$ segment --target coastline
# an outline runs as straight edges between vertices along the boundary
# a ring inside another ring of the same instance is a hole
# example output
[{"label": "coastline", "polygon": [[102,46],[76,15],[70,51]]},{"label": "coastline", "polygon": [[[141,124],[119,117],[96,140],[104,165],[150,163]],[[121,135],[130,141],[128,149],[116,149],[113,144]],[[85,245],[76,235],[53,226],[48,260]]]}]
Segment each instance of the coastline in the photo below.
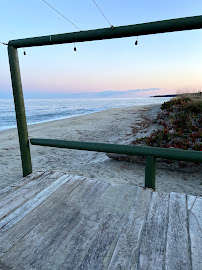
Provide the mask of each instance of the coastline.
[{"label": "coastline", "polygon": [[[128,98],[124,99],[116,98],[100,98],[98,99],[89,99],[85,100],[81,99],[25,99],[26,116],[28,125],[39,124],[58,120],[62,120],[70,118],[103,111],[109,109],[115,108],[119,108],[139,105],[144,106],[157,104],[161,104],[171,99],[169,98],[136,98],[132,99]],[[2,106],[2,109],[0,117],[0,132],[9,129],[15,128],[16,126],[15,111],[13,99],[0,99],[0,106]]]},{"label": "coastline", "polygon": [[[132,133],[132,127],[136,126],[136,136],[145,136],[151,132],[153,128],[152,120],[156,117],[161,105],[143,105],[124,108],[111,109],[99,112],[38,124],[28,125],[29,137],[84,141],[123,144],[130,144],[134,137]],[[35,146],[31,146],[31,151],[33,171],[42,170],[49,170],[60,171],[83,176],[116,184],[125,185],[135,185],[144,186],[144,164],[119,161],[108,158],[105,153],[100,153],[84,151],[63,149]],[[22,178],[20,152],[18,143],[17,128],[0,131],[0,154],[2,161],[0,165],[0,188],[10,185]],[[172,191],[194,195],[202,195],[202,189],[200,172],[189,173],[178,171],[172,171],[168,169],[161,169],[157,167],[156,186],[156,190],[168,193]]]}]

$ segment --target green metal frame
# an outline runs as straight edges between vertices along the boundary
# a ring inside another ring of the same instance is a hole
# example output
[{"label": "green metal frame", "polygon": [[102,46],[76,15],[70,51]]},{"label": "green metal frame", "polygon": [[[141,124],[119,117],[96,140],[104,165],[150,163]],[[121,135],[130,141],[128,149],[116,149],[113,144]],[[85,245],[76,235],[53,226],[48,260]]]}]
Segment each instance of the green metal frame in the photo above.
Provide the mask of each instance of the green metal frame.
[{"label": "green metal frame", "polygon": [[109,153],[124,154],[138,156],[146,156],[145,167],[145,187],[151,188],[155,190],[156,163],[156,158],[163,158],[173,160],[177,160],[197,162],[202,162],[202,154],[198,151],[189,151],[185,150],[169,149],[154,147],[146,147],[126,145],[114,144],[96,143],[88,142],[70,141],[50,139],[31,138],[29,142],[33,145],[47,146],[52,147],[74,149],[100,152]]},{"label": "green metal frame", "polygon": [[14,40],[9,41],[9,45],[15,47],[15,48],[26,47],[49,45],[58,44],[80,42],[108,39],[120,38],[134,36],[139,36],[170,32],[179,31],[198,29],[202,28],[202,15],[197,16],[182,18],[167,20],[145,23],[132,25],[92,30],[61,34],[30,38]]},{"label": "green metal frame", "polygon": [[[25,110],[22,87],[17,49],[17,48],[58,44],[80,42],[127,37],[162,33],[198,29],[202,29],[202,15],[197,16],[159,21],[133,25],[116,27],[112,28],[100,29],[53,35],[14,40],[9,41],[8,46],[8,51],[10,68],[13,92],[15,107],[17,124],[21,155],[23,174],[24,177],[32,172],[32,167],[28,134]],[[146,156],[145,173],[145,187],[150,187],[155,189],[155,185],[156,157],[161,157],[163,158],[201,162],[202,157],[202,153],[190,151],[176,150],[156,148],[146,147],[140,147],[120,145],[105,144],[82,142],[74,142],[40,139],[31,139],[31,144],[51,146],[93,151],[106,152],[134,155],[142,155]]]},{"label": "green metal frame", "polygon": [[196,162],[202,162],[202,152],[198,151],[170,149],[155,147],[148,147],[128,145],[115,144],[97,143],[91,142],[69,141],[63,140],[49,139],[31,138],[30,141],[32,145],[36,145],[53,147],[83,150],[100,152],[111,153],[124,154],[128,155],[145,156],[152,156],[156,158],[163,158],[172,160],[176,160]]},{"label": "green metal frame", "polygon": [[19,61],[18,56],[17,49],[11,46],[8,46],[8,51],[10,68],[12,84],[14,101],[15,105],[16,118],[17,122],[18,134],[20,147],[23,175],[24,177],[32,172],[32,167],[30,151],[29,143],[28,138],[28,134],[26,118],[24,102],[22,87],[20,72]]}]

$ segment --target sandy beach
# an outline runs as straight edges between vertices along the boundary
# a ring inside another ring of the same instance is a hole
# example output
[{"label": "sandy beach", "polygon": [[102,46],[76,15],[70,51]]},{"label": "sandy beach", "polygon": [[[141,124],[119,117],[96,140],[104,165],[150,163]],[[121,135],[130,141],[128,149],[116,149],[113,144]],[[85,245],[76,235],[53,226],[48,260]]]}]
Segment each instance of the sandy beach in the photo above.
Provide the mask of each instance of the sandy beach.
[{"label": "sandy beach", "polygon": [[[42,138],[84,141],[110,143],[129,144],[134,140],[134,136],[140,137],[149,134],[154,128],[152,121],[156,116],[160,109],[160,105],[152,106],[141,106],[113,109],[77,117],[49,122],[41,124],[29,126],[29,138]],[[62,171],[70,174],[79,175],[121,185],[135,185],[144,186],[144,164],[121,161],[108,158],[106,154],[93,152],[63,149],[35,146],[31,146],[31,151],[33,171],[44,170]],[[202,172],[201,167],[194,168],[188,172],[185,170],[172,170],[172,168],[163,168],[157,164],[156,185],[156,190],[168,193],[172,191],[194,195],[202,196]],[[3,188],[13,183],[22,179],[21,163],[19,146],[18,142],[17,129],[10,129],[5,131],[0,131],[0,155],[1,159],[0,168],[0,188]],[[135,136],[132,132],[132,127],[135,127]]]}]

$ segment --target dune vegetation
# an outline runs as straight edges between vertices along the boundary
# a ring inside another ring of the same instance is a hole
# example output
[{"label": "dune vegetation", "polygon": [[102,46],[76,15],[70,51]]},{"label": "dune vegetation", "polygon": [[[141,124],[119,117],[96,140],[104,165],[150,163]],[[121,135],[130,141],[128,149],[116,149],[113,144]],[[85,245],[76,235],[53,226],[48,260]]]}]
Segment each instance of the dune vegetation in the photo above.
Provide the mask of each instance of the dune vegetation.
[{"label": "dune vegetation", "polygon": [[133,145],[144,145],[156,147],[171,148],[179,148],[185,150],[191,150],[202,151],[202,92],[195,94],[187,94],[180,95],[174,98],[167,102],[163,103],[161,107],[161,111],[158,115],[156,120],[154,121],[157,127],[148,137],[139,138],[133,141]]}]

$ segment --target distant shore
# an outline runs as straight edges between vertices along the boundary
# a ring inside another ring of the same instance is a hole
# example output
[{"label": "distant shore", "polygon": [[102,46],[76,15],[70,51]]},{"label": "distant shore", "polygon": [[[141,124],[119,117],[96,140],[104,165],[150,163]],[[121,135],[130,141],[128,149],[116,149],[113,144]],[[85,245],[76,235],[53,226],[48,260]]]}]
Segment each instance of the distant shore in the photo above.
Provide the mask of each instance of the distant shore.
[{"label": "distant shore", "polygon": [[202,96],[202,92],[200,90],[199,92],[191,93],[186,93],[186,92],[181,94],[177,94],[163,95],[159,95],[149,96],[152,97],[170,97],[183,96],[181,95],[188,96],[194,96],[198,97],[196,96],[201,97]]},{"label": "distant shore", "polygon": [[[124,108],[111,109],[96,113],[49,122],[29,126],[29,137],[84,141],[123,144],[130,144],[134,138],[134,136],[145,136],[151,132],[153,127],[152,123],[160,109],[160,105],[155,105],[141,106],[143,105]],[[63,171],[72,174],[80,175],[91,178],[122,185],[135,185],[144,186],[144,164],[126,162],[110,159],[103,153],[43,147],[37,146],[31,146],[31,151],[33,171],[42,170],[50,170]],[[17,132],[16,128],[0,132],[0,154],[1,158],[0,169],[0,188],[3,188],[14,183],[22,178],[20,154]],[[202,195],[201,172],[196,172],[188,173],[157,168],[156,186],[158,191],[169,192],[173,191],[195,195]],[[136,127],[135,135],[133,133],[134,127]]]},{"label": "distant shore", "polygon": [[171,95],[161,95],[149,96],[152,97],[176,97],[177,95],[178,94],[173,94]]}]

